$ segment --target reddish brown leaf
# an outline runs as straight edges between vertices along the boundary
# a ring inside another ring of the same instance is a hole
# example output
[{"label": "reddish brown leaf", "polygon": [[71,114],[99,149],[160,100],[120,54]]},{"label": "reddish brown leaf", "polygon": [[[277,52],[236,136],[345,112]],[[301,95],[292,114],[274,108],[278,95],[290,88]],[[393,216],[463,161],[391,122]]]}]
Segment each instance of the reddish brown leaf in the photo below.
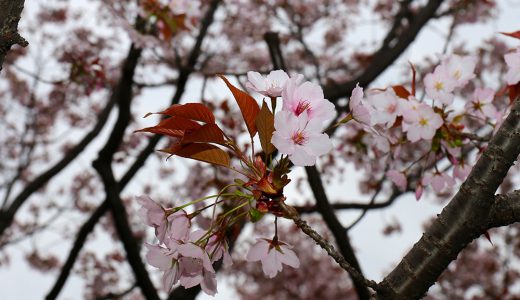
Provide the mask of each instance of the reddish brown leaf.
[{"label": "reddish brown leaf", "polygon": [[261,109],[257,117],[255,122],[259,135],[261,146],[264,152],[268,155],[272,153],[275,149],[271,142],[272,135],[275,129],[274,126],[274,116],[268,107],[265,101],[264,101]]},{"label": "reddish brown leaf", "polygon": [[392,86],[392,87],[397,96],[404,99],[408,99],[408,98],[411,94],[408,90],[401,85]]},{"label": "reddish brown leaf", "polygon": [[181,142],[184,144],[196,142],[203,143],[211,143],[224,144],[225,142],[224,135],[221,129],[215,124],[206,124],[201,127],[185,135]]},{"label": "reddish brown leaf", "polygon": [[135,132],[147,132],[166,135],[176,137],[182,137],[185,131],[192,131],[201,127],[201,125],[194,121],[185,118],[179,117],[170,117],[170,118],[163,120],[157,125],[153,127],[150,127],[138,130]]},{"label": "reddish brown leaf", "polygon": [[517,83],[517,84],[509,86],[508,85],[509,92],[509,96],[510,104],[514,102],[520,95],[520,83]]},{"label": "reddish brown leaf", "polygon": [[520,39],[520,31],[514,31],[516,32],[504,33],[506,32],[501,32],[501,34],[515,38]]},{"label": "reddish brown leaf", "polygon": [[414,97],[415,96],[416,88],[416,70],[414,65],[410,62],[409,63],[412,69],[412,89],[411,93]]},{"label": "reddish brown leaf", "polygon": [[[215,123],[215,118],[213,114],[208,107],[200,103],[188,103],[184,104],[175,104],[163,111],[156,113],[157,114],[162,114],[172,116],[176,116],[198,121],[201,121],[207,123]],[[144,116],[147,117],[153,113],[149,113]]]},{"label": "reddish brown leaf", "polygon": [[210,144],[202,143],[193,143],[180,146],[178,145],[171,148],[160,151],[187,158],[227,167],[230,165],[230,158],[228,153],[216,146]]},{"label": "reddish brown leaf", "polygon": [[242,113],[244,119],[246,123],[247,128],[251,137],[255,135],[257,131],[255,123],[257,116],[260,112],[260,108],[254,98],[245,92],[233,86],[224,76],[220,75],[218,76],[223,79],[226,84],[233,94],[234,97],[237,102]]}]

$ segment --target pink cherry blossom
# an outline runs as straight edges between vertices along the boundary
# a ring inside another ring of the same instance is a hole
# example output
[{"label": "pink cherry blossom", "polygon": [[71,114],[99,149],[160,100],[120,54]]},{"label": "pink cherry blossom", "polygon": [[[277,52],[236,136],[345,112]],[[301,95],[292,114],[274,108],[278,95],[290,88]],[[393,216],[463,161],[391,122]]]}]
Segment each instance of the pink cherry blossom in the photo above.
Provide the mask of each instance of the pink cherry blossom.
[{"label": "pink cherry blossom", "polygon": [[469,113],[482,118],[496,118],[497,111],[495,107],[492,103],[495,94],[493,90],[488,88],[477,88],[474,93],[473,98],[471,102],[466,103],[465,108]]},{"label": "pink cherry blossom", "polygon": [[179,279],[180,284],[185,288],[189,288],[200,284],[203,291],[209,295],[216,295],[217,289],[215,271],[212,265],[207,252],[198,246],[192,243],[188,243],[178,246],[179,256],[179,270],[180,274]]},{"label": "pink cherry blossom", "polygon": [[446,66],[448,74],[452,77],[455,87],[461,87],[467,84],[469,80],[475,78],[474,70],[478,59],[474,56],[461,56],[453,54],[443,59],[442,65]]},{"label": "pink cherry blossom", "polygon": [[426,186],[431,185],[432,189],[437,193],[438,193],[442,192],[445,188],[449,188],[453,186],[455,183],[454,179],[450,176],[444,173],[436,173],[434,174],[428,173],[426,174],[425,174],[421,182],[423,186]]},{"label": "pink cherry blossom", "polygon": [[520,82],[520,47],[518,48],[517,48],[515,52],[509,53],[504,56],[505,61],[508,67],[508,71],[505,78],[508,85],[514,85]]},{"label": "pink cherry blossom", "polygon": [[231,256],[229,253],[229,248],[227,243],[224,239],[220,239],[215,235],[210,238],[206,247],[206,251],[207,251],[211,258],[211,262],[216,262],[222,258],[222,262],[224,266],[231,266],[233,263]]},{"label": "pink cherry blossom", "polygon": [[275,277],[283,268],[282,264],[288,265],[294,268],[298,268],[300,264],[299,259],[288,244],[278,240],[271,240],[263,238],[258,238],[256,243],[252,246],[247,255],[246,259],[251,262],[258,261],[262,262],[262,267],[264,274],[270,278]]},{"label": "pink cherry blossom", "polygon": [[165,211],[162,206],[157,203],[147,196],[144,195],[135,197],[137,201],[141,206],[138,212],[138,214],[141,218],[144,223],[149,226],[154,227],[158,226],[165,221]]},{"label": "pink cherry blossom", "polygon": [[403,131],[407,132],[407,139],[411,141],[411,142],[415,142],[421,139],[430,140],[433,138],[438,128],[442,126],[443,122],[442,118],[436,113],[435,113],[431,107],[425,104],[422,104],[417,107],[415,116],[410,114],[404,119],[403,125]]},{"label": "pink cherry blossom", "polygon": [[367,96],[367,103],[369,103],[373,109],[371,120],[372,125],[383,124],[388,128],[393,125],[398,115],[400,115],[401,110],[400,105],[403,100],[398,97],[395,93],[393,89],[388,89],[384,91],[371,91]]},{"label": "pink cherry blossom", "polygon": [[173,239],[166,240],[165,247],[157,245],[146,245],[149,251],[146,256],[147,262],[151,265],[165,272],[162,279],[165,290],[170,291],[173,285],[179,282],[184,288],[189,288],[200,284],[203,291],[210,295],[216,294],[217,290],[215,271],[213,267],[208,253],[196,243],[207,234],[202,230],[198,230],[191,233],[186,241]]},{"label": "pink cherry blossom", "polygon": [[170,215],[167,219],[168,223],[167,237],[178,240],[185,240],[188,236],[190,230],[191,224],[190,219],[187,214],[184,210],[180,210]]},{"label": "pink cherry blossom", "polygon": [[462,162],[462,163],[455,165],[453,171],[453,177],[457,178],[461,180],[465,180],[469,174],[472,168],[471,166]]},{"label": "pink cherry blossom", "polygon": [[180,278],[179,265],[177,261],[178,254],[177,251],[162,247],[158,245],[151,245],[145,243],[145,246],[148,250],[146,257],[147,262],[152,266],[157,268],[162,271],[164,271],[162,279],[162,284],[165,291],[169,292],[173,286]]},{"label": "pink cherry blossom", "polygon": [[309,119],[308,115],[306,111],[297,116],[291,112],[282,110],[276,114],[274,123],[275,129],[271,142],[281,153],[289,155],[289,159],[297,166],[310,166],[315,164],[316,158],[329,152],[332,148],[332,143],[328,136],[321,132],[321,120],[317,119]]},{"label": "pink cherry blossom", "polygon": [[455,87],[455,81],[449,72],[450,71],[445,65],[440,65],[435,68],[434,72],[426,75],[424,79],[424,84],[426,91],[427,95],[434,100],[438,101],[442,104],[449,105],[453,102],[454,95],[452,93]]},{"label": "pink cherry blossom", "polygon": [[353,91],[349,101],[349,106],[353,119],[363,124],[367,125],[371,125],[371,115],[373,111],[372,107],[368,106],[363,103],[363,88],[357,84]]},{"label": "pink cherry blossom", "polygon": [[335,106],[329,101],[325,99],[322,88],[316,84],[308,81],[301,83],[302,78],[300,75],[295,77],[291,77],[287,82],[282,92],[283,105],[281,110],[292,112],[295,116],[299,116],[306,111],[309,119],[315,119],[322,123],[332,120],[336,114]]},{"label": "pink cherry blossom", "polygon": [[395,185],[402,191],[406,190],[407,186],[407,179],[406,175],[402,172],[395,170],[390,170],[386,172],[386,176],[388,176]]},{"label": "pink cherry blossom", "polygon": [[281,70],[276,70],[270,72],[266,77],[262,76],[259,72],[250,71],[247,73],[248,81],[245,86],[255,91],[268,97],[277,97],[281,96],[282,91],[289,77],[285,71]]},{"label": "pink cherry blossom", "polygon": [[416,187],[415,194],[416,199],[418,202],[422,196],[424,189],[423,185],[419,182]]}]

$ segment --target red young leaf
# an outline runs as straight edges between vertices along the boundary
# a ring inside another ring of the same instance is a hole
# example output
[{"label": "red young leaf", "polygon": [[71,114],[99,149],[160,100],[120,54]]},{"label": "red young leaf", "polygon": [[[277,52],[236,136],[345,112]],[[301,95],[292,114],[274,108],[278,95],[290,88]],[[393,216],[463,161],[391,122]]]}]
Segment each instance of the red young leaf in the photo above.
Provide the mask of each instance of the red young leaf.
[{"label": "red young leaf", "polygon": [[255,135],[257,131],[255,123],[257,116],[260,112],[260,108],[254,98],[245,92],[233,86],[224,76],[220,75],[218,76],[223,79],[226,84],[233,94],[234,97],[237,102],[242,113],[244,119],[246,123],[247,128],[251,137]]},{"label": "red young leaf", "polygon": [[518,31],[508,33],[502,32],[501,33],[501,34],[515,38],[520,39],[520,30]]},{"label": "red young leaf", "polygon": [[411,93],[414,97],[415,96],[416,88],[416,70],[414,65],[410,62],[409,63],[412,69],[412,89]]},{"label": "red young leaf", "polygon": [[161,121],[158,125],[138,130],[135,132],[147,132],[166,135],[176,137],[182,137],[185,131],[192,131],[201,127],[201,125],[194,121],[185,118],[179,117],[171,117]]},{"label": "red young leaf", "polygon": [[520,95],[520,83],[517,83],[517,84],[509,86],[508,85],[509,92],[509,96],[510,104],[514,102]]},{"label": "red young leaf", "polygon": [[181,145],[177,145],[173,147],[168,149],[160,150],[160,151],[187,158],[227,167],[230,165],[230,158],[228,153],[216,146],[210,144],[202,143],[190,143],[192,144]]},{"label": "red young leaf", "polygon": [[[156,113],[161,114],[172,116],[176,116],[198,121],[201,121],[207,123],[215,123],[215,118],[213,114],[208,107],[200,103],[188,103],[184,104],[175,104],[163,111]],[[146,117],[148,116],[153,113],[149,113],[144,116]]]},{"label": "red young leaf", "polygon": [[275,129],[274,126],[274,118],[273,114],[269,109],[265,101],[264,101],[261,109],[257,117],[255,122],[259,135],[261,146],[264,152],[268,155],[272,153],[275,149],[271,142],[272,135]]},{"label": "red young leaf", "polygon": [[224,135],[221,129],[215,124],[206,124],[201,127],[185,135],[181,142],[184,144],[196,142],[203,143],[211,143],[224,144],[225,142]]},{"label": "red young leaf", "polygon": [[392,86],[392,87],[397,96],[404,99],[408,99],[408,98],[411,94],[408,90],[401,85]]},{"label": "red young leaf", "polygon": [[486,238],[491,244],[492,246],[493,244],[493,243],[491,239],[490,235],[488,231],[485,231],[484,234]]}]

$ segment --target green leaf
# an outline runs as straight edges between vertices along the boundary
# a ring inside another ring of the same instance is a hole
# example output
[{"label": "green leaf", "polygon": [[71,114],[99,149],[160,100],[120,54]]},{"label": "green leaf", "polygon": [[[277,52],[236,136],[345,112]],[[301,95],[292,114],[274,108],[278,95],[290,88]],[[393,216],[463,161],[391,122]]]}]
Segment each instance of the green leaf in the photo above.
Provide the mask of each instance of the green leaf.
[{"label": "green leaf", "polygon": [[258,221],[262,219],[262,218],[265,214],[261,212],[254,208],[250,208],[249,213],[250,218],[252,223],[258,222]]},{"label": "green leaf", "polygon": [[272,153],[275,149],[271,142],[272,135],[275,129],[274,126],[274,115],[269,109],[265,101],[264,101],[261,109],[256,119],[255,123],[257,128],[262,149],[268,155]]}]

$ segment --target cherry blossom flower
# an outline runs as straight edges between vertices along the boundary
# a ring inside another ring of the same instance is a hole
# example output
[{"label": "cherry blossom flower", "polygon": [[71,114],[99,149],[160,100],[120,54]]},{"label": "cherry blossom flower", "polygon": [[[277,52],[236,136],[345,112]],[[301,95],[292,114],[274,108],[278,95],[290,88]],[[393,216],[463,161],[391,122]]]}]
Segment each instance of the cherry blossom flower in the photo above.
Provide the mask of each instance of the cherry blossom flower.
[{"label": "cherry blossom flower", "polygon": [[474,56],[461,56],[453,54],[443,60],[442,65],[446,66],[448,74],[453,78],[455,87],[461,87],[467,84],[469,80],[475,78],[474,70],[478,59]]},{"label": "cherry blossom flower", "polygon": [[263,238],[258,238],[256,243],[252,246],[247,255],[246,260],[251,262],[258,261],[262,262],[262,267],[264,274],[270,278],[274,278],[283,268],[282,264],[288,265],[294,268],[298,268],[300,265],[299,259],[288,244],[278,240],[271,240]]},{"label": "cherry blossom flower", "polygon": [[224,239],[220,239],[215,235],[210,238],[206,247],[206,251],[207,251],[211,258],[212,263],[217,261],[222,258],[222,262],[224,266],[231,266],[233,263],[231,256],[229,253],[229,248],[227,243]]},{"label": "cherry blossom flower", "polygon": [[398,98],[393,89],[388,89],[384,91],[373,91],[367,95],[367,101],[371,106],[374,109],[372,113],[371,119],[372,125],[380,124],[384,124],[387,128],[391,127],[394,123],[398,115],[400,115],[401,109],[400,107],[402,99]]},{"label": "cherry blossom flower", "polygon": [[395,170],[390,170],[386,172],[386,176],[388,176],[395,185],[402,191],[406,190],[407,186],[407,179],[406,175],[402,172]]},{"label": "cherry blossom flower", "polygon": [[509,86],[510,85],[514,85],[520,82],[520,47],[518,48],[517,48],[515,52],[509,53],[504,56],[505,61],[508,67],[508,71],[505,78]]},{"label": "cherry blossom flower", "polygon": [[461,180],[465,180],[469,174],[472,168],[471,166],[462,162],[462,163],[455,165],[453,171],[453,177]]},{"label": "cherry blossom flower", "polygon": [[245,86],[255,91],[268,97],[277,97],[281,96],[282,91],[289,77],[285,71],[281,70],[276,70],[270,72],[266,77],[262,76],[259,72],[250,71],[247,73],[248,81]]},{"label": "cherry blossom flower", "polygon": [[292,112],[295,116],[299,116],[306,111],[309,119],[317,119],[321,124],[334,118],[336,114],[335,106],[329,101],[325,99],[322,88],[316,84],[308,81],[301,83],[303,77],[301,76],[292,77],[288,80],[282,92],[283,105],[281,110]]},{"label": "cherry blossom flower", "polygon": [[[178,260],[179,264],[179,270],[180,274],[179,279],[180,284],[185,288],[189,288],[200,284],[203,291],[209,295],[215,295],[217,291],[217,286],[215,272],[208,255],[208,253],[198,246],[192,243],[186,243],[178,246],[178,251],[180,256]],[[190,240],[196,240],[190,237]]]},{"label": "cherry blossom flower", "polygon": [[444,173],[436,173],[434,174],[428,173],[423,176],[421,183],[424,186],[432,185],[431,186],[436,193],[438,193],[442,192],[445,188],[449,188],[453,186],[455,183],[454,179],[450,176]]},{"label": "cherry blossom flower", "polygon": [[291,112],[282,110],[276,114],[274,123],[275,129],[271,142],[281,153],[289,155],[289,159],[297,166],[310,166],[315,164],[316,158],[329,152],[332,148],[332,143],[328,136],[321,132],[321,119],[309,119],[308,115],[306,111],[297,116]]},{"label": "cherry blossom flower", "polygon": [[165,291],[169,292],[173,286],[180,278],[179,265],[177,261],[178,256],[178,252],[158,245],[152,245],[145,243],[145,246],[148,250],[146,257],[147,262],[152,266],[157,268],[162,271],[164,271],[162,279],[162,284]]},{"label": "cherry blossom flower", "polygon": [[493,90],[488,88],[477,88],[474,93],[473,98],[471,102],[466,103],[465,107],[469,113],[482,118],[496,118],[497,111],[495,107],[492,103],[495,94]]},{"label": "cherry blossom flower", "polygon": [[191,225],[191,221],[187,214],[184,210],[180,210],[170,215],[167,219],[168,223],[168,228],[167,237],[178,240],[185,240],[188,236]]},{"label": "cherry blossom flower", "polygon": [[455,87],[455,82],[451,76],[450,71],[445,65],[440,65],[435,68],[434,72],[426,75],[424,79],[424,85],[426,90],[426,94],[433,99],[438,101],[442,104],[448,105],[452,103],[454,96],[452,93]]},{"label": "cherry blossom flower", "polygon": [[368,106],[363,103],[363,88],[357,84],[353,91],[349,101],[349,107],[352,114],[352,118],[357,121],[363,124],[367,125],[371,125],[371,115],[373,111],[372,107]]},{"label": "cherry blossom flower", "polygon": [[419,182],[416,187],[415,194],[416,199],[418,202],[422,196],[424,189],[423,185]]},{"label": "cherry blossom flower", "polygon": [[198,245],[194,243],[205,235],[205,231],[199,230],[191,233],[188,240],[177,240],[173,239],[167,240],[164,247],[157,245],[153,245],[145,244],[149,251],[146,256],[148,263],[164,272],[162,280],[163,286],[166,291],[170,291],[173,285],[179,282],[184,288],[189,288],[200,284],[203,291],[210,295],[216,294],[217,290],[215,271],[211,263],[208,253]]},{"label": "cherry blossom flower", "polygon": [[412,114],[408,114],[403,123],[403,131],[407,132],[407,139],[411,141],[411,142],[415,142],[421,139],[430,140],[433,138],[438,128],[442,126],[443,122],[442,118],[436,113],[435,113],[431,107],[425,104],[421,104],[416,110],[417,114],[413,115]]},{"label": "cherry blossom flower", "polygon": [[138,212],[138,214],[144,223],[149,226],[154,227],[160,226],[165,220],[165,212],[162,206],[154,201],[148,196],[143,195],[135,197],[137,201],[141,206]]}]

